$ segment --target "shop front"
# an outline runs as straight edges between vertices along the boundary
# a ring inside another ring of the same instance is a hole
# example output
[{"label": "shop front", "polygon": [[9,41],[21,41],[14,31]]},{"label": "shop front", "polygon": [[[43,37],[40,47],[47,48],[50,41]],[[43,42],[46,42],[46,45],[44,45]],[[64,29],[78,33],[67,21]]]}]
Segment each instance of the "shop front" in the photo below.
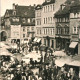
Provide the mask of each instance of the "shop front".
[{"label": "shop front", "polygon": [[61,50],[64,49],[67,53],[69,49],[70,39],[62,38],[60,37],[56,37],[56,48],[57,50]]},{"label": "shop front", "polygon": [[69,50],[71,55],[75,55],[78,54],[78,42],[72,41],[69,46],[70,49]]}]

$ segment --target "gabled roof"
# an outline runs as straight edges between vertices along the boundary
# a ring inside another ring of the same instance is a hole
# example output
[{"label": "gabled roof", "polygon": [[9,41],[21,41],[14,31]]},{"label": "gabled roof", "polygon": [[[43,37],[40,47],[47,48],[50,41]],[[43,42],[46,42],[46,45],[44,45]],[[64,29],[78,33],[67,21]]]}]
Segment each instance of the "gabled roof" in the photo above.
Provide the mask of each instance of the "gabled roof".
[{"label": "gabled roof", "polygon": [[50,3],[49,1],[47,2],[48,1],[43,2],[43,4],[41,5],[45,6],[46,5],[55,3],[55,0],[50,0]]},{"label": "gabled roof", "polygon": [[35,11],[36,10],[42,9],[42,5],[40,5],[39,4],[35,7]]},{"label": "gabled roof", "polygon": [[[16,10],[15,8],[15,10],[11,9],[9,9],[11,10],[7,9],[5,15],[8,15],[9,17],[12,16],[17,16],[24,17],[35,18],[35,10],[34,6],[23,6],[15,5]],[[16,11],[16,15],[13,15],[13,12]]]}]

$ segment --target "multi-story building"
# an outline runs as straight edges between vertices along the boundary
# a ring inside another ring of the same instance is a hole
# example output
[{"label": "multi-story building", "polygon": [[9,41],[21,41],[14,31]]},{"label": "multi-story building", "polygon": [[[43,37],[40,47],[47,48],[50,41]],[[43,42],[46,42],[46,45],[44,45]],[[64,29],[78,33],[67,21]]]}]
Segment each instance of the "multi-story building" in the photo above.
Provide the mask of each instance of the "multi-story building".
[{"label": "multi-story building", "polygon": [[[79,36],[80,32],[79,34],[80,24],[80,1],[77,1],[79,2],[75,2],[71,7],[70,12],[70,33],[71,37],[69,38],[71,38],[71,42],[69,46],[70,48],[70,50],[72,54],[76,54],[80,53],[79,49],[80,50]],[[79,51],[79,52],[78,53],[78,51]]]},{"label": "multi-story building", "polygon": [[62,4],[60,9],[58,9],[60,10],[55,13],[56,27],[56,49],[65,49],[67,52],[69,50],[70,38],[70,32],[69,34],[70,24],[69,26],[70,22],[70,18],[69,20],[70,15],[69,11],[70,9],[70,5],[66,4]]},{"label": "multi-story building", "polygon": [[38,40],[39,43],[40,41],[43,42],[41,41],[42,37],[42,22],[41,24],[42,20],[42,5],[37,5],[35,8],[35,23],[36,31],[36,35],[35,33],[36,37],[35,40]]},{"label": "multi-story building", "polygon": [[[42,7],[38,5],[37,8],[39,9],[36,10],[37,12],[36,11],[36,15],[40,15],[42,16],[38,16],[36,19],[36,25],[38,22],[39,26],[36,32],[37,32],[37,36],[39,34],[40,37],[41,35],[42,39],[42,44],[44,44],[49,47],[55,48],[55,42],[56,44],[55,39],[55,26],[54,13],[59,9],[60,5],[60,4],[65,2],[65,0],[62,2],[59,1],[61,0],[45,0],[42,5]],[[37,14],[37,13],[41,13],[39,14]],[[40,27],[42,28],[39,28]]]},{"label": "multi-story building", "polygon": [[[35,25],[35,18],[34,20],[35,16],[35,13],[34,6],[29,5],[31,6],[22,6],[13,4],[13,9],[10,10],[6,10],[4,17],[5,17],[5,27],[6,27],[8,31],[7,30],[8,35],[8,39],[10,39],[10,41],[14,41],[17,42],[15,41],[21,42],[28,39],[28,35],[30,37],[34,37],[34,32],[35,28],[33,31],[33,29]],[[27,28],[32,28],[31,31],[26,31],[29,29]]]}]

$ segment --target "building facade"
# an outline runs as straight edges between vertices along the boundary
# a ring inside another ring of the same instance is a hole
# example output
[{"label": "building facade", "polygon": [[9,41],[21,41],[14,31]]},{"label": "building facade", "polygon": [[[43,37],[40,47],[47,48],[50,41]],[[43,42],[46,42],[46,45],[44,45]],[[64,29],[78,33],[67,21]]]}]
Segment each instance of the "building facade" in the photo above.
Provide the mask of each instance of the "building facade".
[{"label": "building facade", "polygon": [[[54,13],[59,9],[61,2],[58,0],[45,0],[42,5],[42,8],[40,8],[38,7],[40,6],[36,7],[40,9],[36,10],[36,11],[41,13],[41,16],[36,18],[39,18],[41,21],[41,23],[38,28],[36,32],[39,37],[40,35],[42,37],[42,44],[46,45],[47,46],[55,49],[56,42],[55,39],[55,26]],[[62,2],[64,3],[65,1],[65,0]],[[37,14],[37,13],[36,12],[36,14]],[[36,20],[37,22],[37,19]],[[42,28],[39,28],[40,27]],[[38,34],[39,34],[39,35],[38,35]]]},{"label": "building facade", "polygon": [[[6,10],[4,17],[5,17],[5,27],[9,30],[6,32],[10,33],[7,35],[10,36],[6,39],[8,39],[12,42],[18,42],[16,41],[21,42],[25,40],[29,40],[27,39],[30,38],[34,37],[35,31],[34,32],[35,28],[34,30],[35,22],[35,9],[34,11],[35,6],[30,6],[32,5],[28,6],[23,6],[16,4],[18,5],[13,4],[13,9],[9,10]],[[31,28],[30,33],[28,30],[27,32],[28,28]]]},{"label": "building facade", "polygon": [[60,9],[58,9],[60,10],[55,13],[56,27],[56,49],[62,50],[63,49],[68,52],[69,51],[70,37],[70,30],[69,32],[70,26],[70,17],[69,19],[70,15],[69,11],[70,9],[70,5],[66,4],[67,5],[63,4],[62,4]]},{"label": "building facade", "polygon": [[42,5],[37,5],[35,8],[35,24],[36,30],[35,34],[37,39],[40,39],[39,42],[41,41],[42,43]]},{"label": "building facade", "polygon": [[72,55],[73,54],[79,54],[80,52],[79,53],[80,45],[79,40],[79,36],[80,32],[79,34],[80,24],[80,1],[75,3],[74,3],[72,7],[71,6],[70,15],[70,32],[71,38],[70,36],[71,40],[71,43],[69,47],[70,47]]}]

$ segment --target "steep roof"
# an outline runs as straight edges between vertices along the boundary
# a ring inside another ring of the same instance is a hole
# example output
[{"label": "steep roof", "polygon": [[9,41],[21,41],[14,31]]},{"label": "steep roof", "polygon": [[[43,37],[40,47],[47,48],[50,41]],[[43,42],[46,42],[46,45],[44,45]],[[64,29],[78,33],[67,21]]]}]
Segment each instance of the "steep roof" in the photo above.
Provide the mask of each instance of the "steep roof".
[{"label": "steep roof", "polygon": [[[61,16],[62,14],[62,16],[65,15],[65,16],[69,15],[71,8],[71,7],[80,5],[80,4],[79,0],[74,1],[76,0],[68,0],[65,2],[65,6],[62,10],[61,8],[55,13],[55,17]],[[72,1],[73,1],[73,2],[72,3]]]},{"label": "steep roof", "polygon": [[33,17],[34,18],[35,17],[35,13],[34,6],[16,6],[16,12],[17,10],[16,14],[19,16],[24,17],[30,17],[28,18]]},{"label": "steep roof", "polygon": [[[12,16],[17,16],[24,17],[35,18],[35,10],[34,6],[23,6],[15,5],[15,10],[11,9],[7,9],[5,15]],[[13,15],[13,11],[16,11],[16,15]]]},{"label": "steep roof", "polygon": [[61,8],[55,13],[55,17],[67,14],[69,14],[70,9],[70,5],[68,5],[63,8],[65,9],[61,9]]}]

